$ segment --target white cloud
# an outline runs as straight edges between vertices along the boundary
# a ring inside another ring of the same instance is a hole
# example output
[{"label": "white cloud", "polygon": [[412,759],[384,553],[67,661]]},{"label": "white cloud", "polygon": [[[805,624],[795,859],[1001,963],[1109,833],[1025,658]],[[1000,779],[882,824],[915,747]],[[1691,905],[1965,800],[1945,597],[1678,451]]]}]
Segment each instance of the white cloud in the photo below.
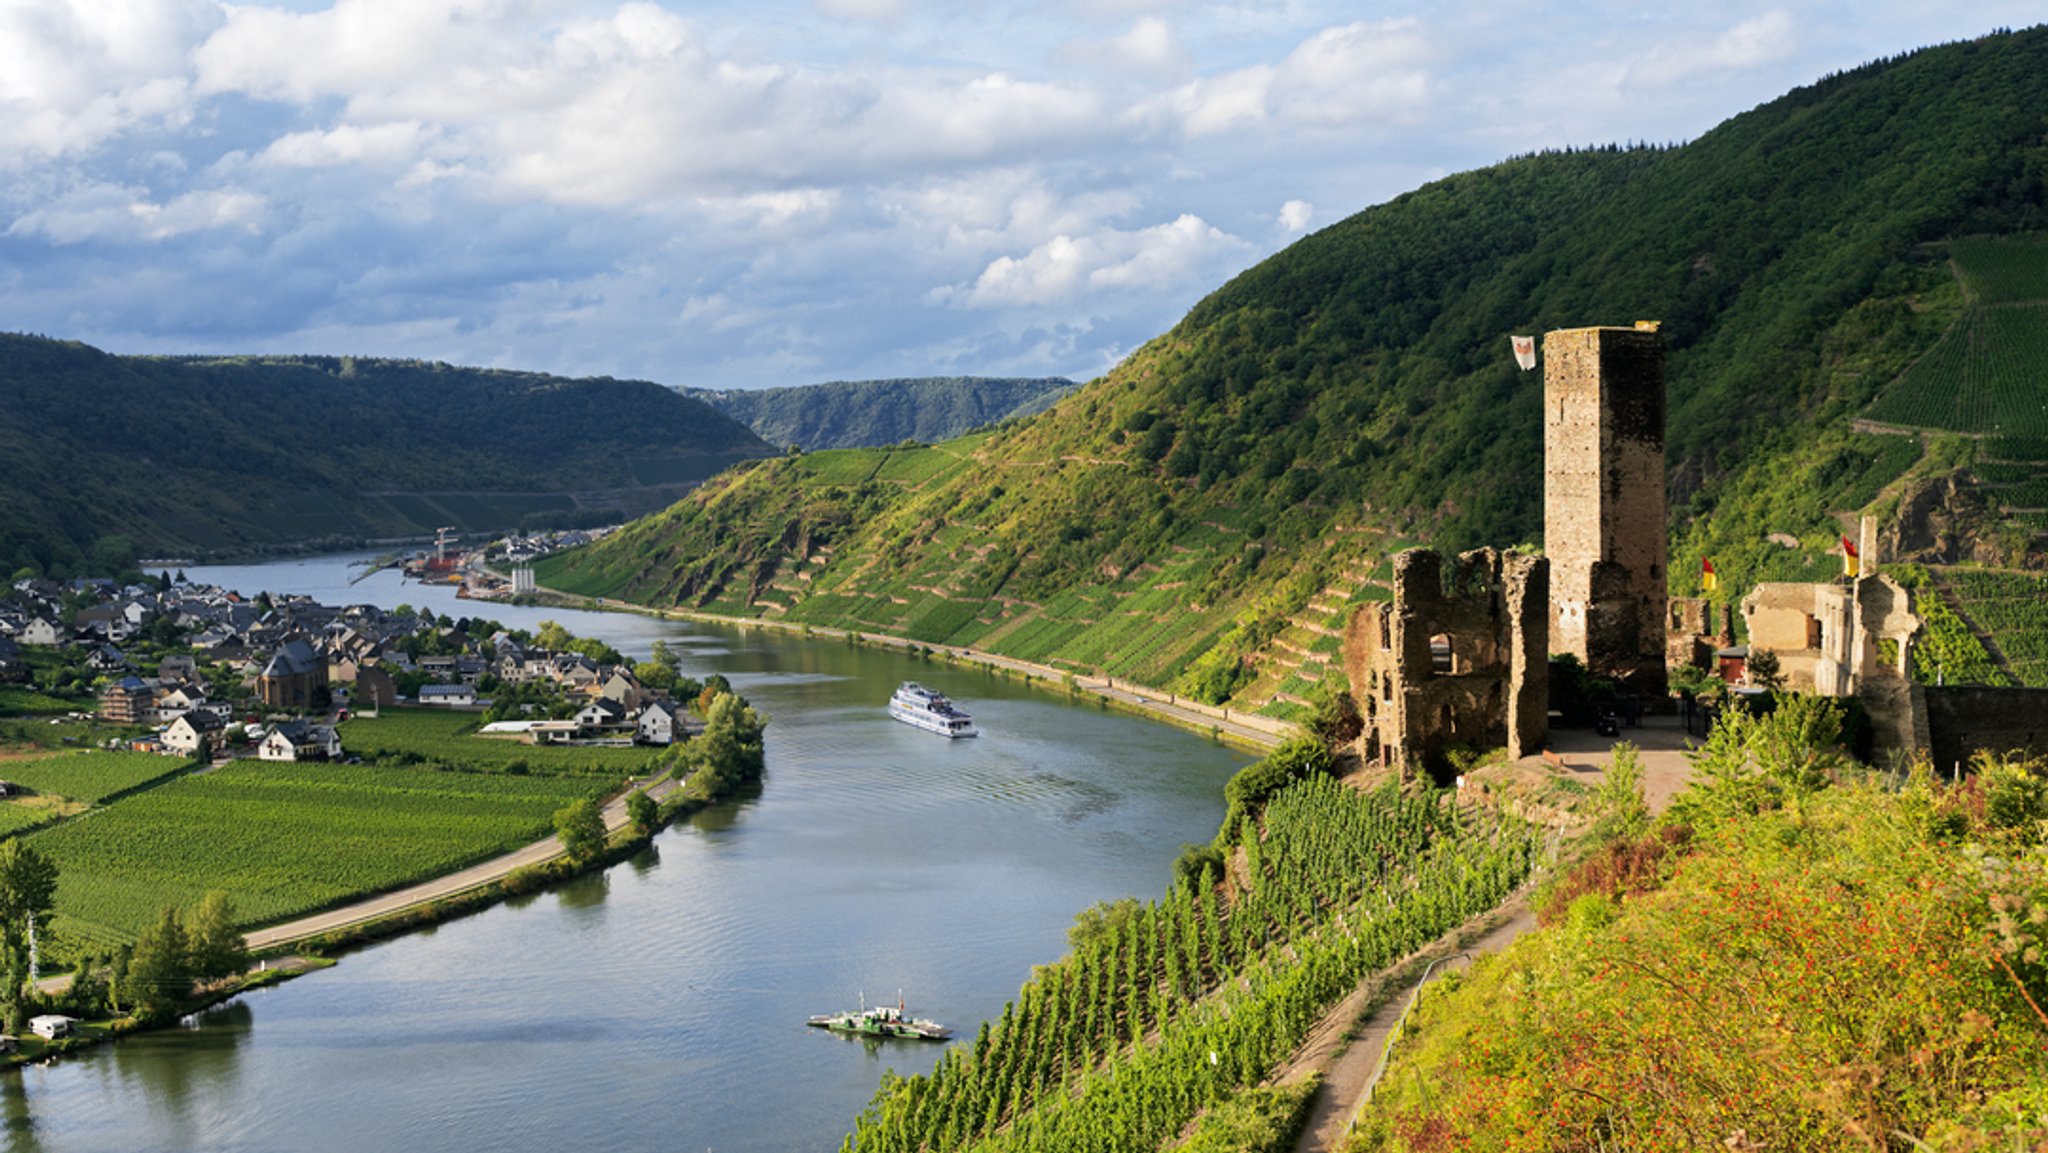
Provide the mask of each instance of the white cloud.
[{"label": "white cloud", "polygon": [[1417,20],[1399,19],[1327,27],[1306,38],[1276,64],[1258,64],[1197,79],[1140,105],[1139,115],[1148,121],[1173,120],[1186,135],[1199,138],[1268,125],[1342,126],[1363,120],[1409,117],[1421,111],[1429,94],[1428,45]]},{"label": "white cloud", "polygon": [[1105,77],[1170,78],[1184,75],[1192,69],[1192,61],[1169,24],[1159,16],[1147,15],[1140,18],[1123,34],[1105,39],[1070,41],[1059,49],[1057,57],[1066,63],[1103,73]]},{"label": "white cloud", "polygon": [[982,308],[1046,305],[1106,289],[1151,289],[1207,271],[1220,262],[1241,257],[1251,246],[1188,213],[1173,221],[1136,231],[1103,230],[1086,236],[1058,235],[1020,257],[1002,256],[988,264],[970,287],[941,290],[935,297]]},{"label": "white cloud", "polygon": [[0,165],[12,167],[41,158],[83,155],[116,137],[145,128],[182,125],[191,114],[187,53],[220,18],[218,6],[205,0],[11,0],[0,4]]},{"label": "white cloud", "polygon": [[1281,206],[1276,218],[1280,226],[1285,232],[1294,233],[1304,230],[1313,218],[1315,208],[1308,201],[1297,199],[1290,199]]},{"label": "white cloud", "polygon": [[233,227],[252,232],[259,228],[266,206],[264,198],[236,188],[189,192],[163,203],[152,202],[141,189],[104,184],[82,187],[50,204],[14,219],[6,233],[11,236],[41,236],[61,246],[93,241],[159,241],[190,233]]},{"label": "white cloud", "polygon": [[816,8],[825,14],[842,19],[878,23],[895,23],[903,17],[908,7],[908,0],[815,0]]},{"label": "white cloud", "polygon": [[271,143],[258,158],[259,162],[286,167],[327,167],[347,165],[375,165],[408,164],[415,158],[427,134],[418,120],[363,126],[344,124],[329,130],[314,130],[287,134]]},{"label": "white cloud", "polygon": [[1776,9],[1737,23],[1713,37],[1667,41],[1653,47],[1627,69],[1623,82],[1624,89],[1661,88],[1706,74],[1748,69],[1789,58],[1797,49],[1797,24],[1791,15],[1782,9]]}]

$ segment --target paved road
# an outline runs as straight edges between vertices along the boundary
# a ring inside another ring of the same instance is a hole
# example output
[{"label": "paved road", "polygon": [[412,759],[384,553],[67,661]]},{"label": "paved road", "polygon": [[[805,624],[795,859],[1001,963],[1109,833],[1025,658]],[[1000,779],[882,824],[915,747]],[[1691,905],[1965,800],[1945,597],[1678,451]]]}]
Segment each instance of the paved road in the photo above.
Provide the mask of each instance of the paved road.
[{"label": "paved road", "polygon": [[[457,872],[345,906],[249,933],[246,938],[251,949],[263,949],[363,923],[499,881],[517,869],[553,859],[565,851],[558,838],[552,836],[515,851]],[[610,800],[602,810],[607,832],[615,831],[627,825],[625,799],[631,789]],[[679,785],[673,779],[664,779],[647,788],[648,795],[658,802],[668,797]]]},{"label": "paved road", "polygon": [[[1258,749],[1276,748],[1295,728],[1286,721],[1209,706],[1111,677],[1092,677],[1041,664],[974,649],[938,645],[935,649],[974,663],[984,664],[1059,684],[1072,675],[1074,688],[1113,700],[1183,727],[1204,731],[1213,729],[1223,736]],[[598,601],[603,607],[655,616],[746,628],[765,628],[831,639],[847,637],[847,630],[813,626],[806,628],[784,622],[754,618],[738,618],[671,609],[660,609],[607,598]],[[921,643],[881,633],[859,633],[864,640],[904,650]]]}]

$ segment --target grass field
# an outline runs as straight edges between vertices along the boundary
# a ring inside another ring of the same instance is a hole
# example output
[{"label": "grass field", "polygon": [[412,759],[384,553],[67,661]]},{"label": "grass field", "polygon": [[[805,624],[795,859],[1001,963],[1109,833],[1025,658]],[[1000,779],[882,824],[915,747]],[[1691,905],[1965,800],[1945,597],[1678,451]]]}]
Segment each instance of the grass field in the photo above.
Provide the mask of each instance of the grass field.
[{"label": "grass field", "polygon": [[211,772],[185,777],[28,837],[28,841],[57,860],[60,869],[55,930],[60,953],[104,948],[127,941],[166,905],[191,907],[212,889],[228,892],[249,924],[274,921],[458,869],[547,835],[554,812],[575,799],[603,795],[613,782],[587,778],[443,772],[428,769],[241,761]]},{"label": "grass field", "polygon": [[471,771],[594,776],[616,779],[652,772],[658,755],[653,750],[530,746],[522,742],[474,736],[480,721],[478,714],[431,709],[386,709],[376,718],[353,718],[342,723],[339,732],[346,753],[369,760]]}]

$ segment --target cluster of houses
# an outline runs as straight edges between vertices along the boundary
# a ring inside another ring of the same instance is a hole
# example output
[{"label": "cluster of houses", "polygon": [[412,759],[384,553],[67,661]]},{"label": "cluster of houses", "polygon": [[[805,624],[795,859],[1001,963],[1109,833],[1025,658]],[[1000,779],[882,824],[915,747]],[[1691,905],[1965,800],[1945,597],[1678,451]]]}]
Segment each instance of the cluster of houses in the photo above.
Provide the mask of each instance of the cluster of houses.
[{"label": "cluster of houses", "polygon": [[[338,759],[343,753],[333,725],[322,722],[338,708],[376,709],[400,703],[399,676],[418,683],[417,704],[453,708],[479,708],[478,684],[487,674],[510,686],[541,682],[579,706],[573,719],[512,722],[513,734],[534,742],[625,741],[665,745],[687,736],[682,708],[640,683],[628,666],[607,667],[580,653],[531,650],[503,631],[478,641],[448,621],[361,605],[334,607],[298,595],[253,599],[217,587],[193,584],[118,586],[114,582],[21,580],[0,596],[0,674],[22,675],[21,646],[82,646],[89,671],[106,680],[99,697],[100,717],[115,724],[160,726],[158,737],[137,744],[187,756],[218,755],[238,713],[262,713],[270,722],[246,718],[244,732],[260,757],[272,760]],[[193,655],[168,655],[145,677],[119,647],[163,617],[175,624]],[[239,679],[223,701],[198,674],[201,662]],[[413,656],[422,646],[458,652]]]}]

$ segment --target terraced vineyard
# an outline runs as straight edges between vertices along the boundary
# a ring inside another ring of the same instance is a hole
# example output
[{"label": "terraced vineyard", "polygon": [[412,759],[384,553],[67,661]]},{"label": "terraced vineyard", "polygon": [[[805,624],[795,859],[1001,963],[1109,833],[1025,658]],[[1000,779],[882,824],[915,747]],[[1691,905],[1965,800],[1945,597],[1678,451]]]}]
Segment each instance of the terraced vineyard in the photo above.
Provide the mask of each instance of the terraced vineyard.
[{"label": "terraced vineyard", "polygon": [[1363,977],[1505,897],[1535,864],[1538,843],[1527,825],[1461,816],[1439,796],[1403,796],[1390,788],[1366,795],[1328,777],[1314,777],[1279,792],[1239,844],[1243,883],[1220,884],[1214,871],[1094,934],[1061,962],[1044,967],[971,1046],[951,1049],[931,1075],[888,1080],[842,1148],[867,1153],[922,1150],[1151,1151],[1180,1131],[1195,1114],[1262,1078],[1291,1052],[1321,1012]]},{"label": "terraced vineyard", "polygon": [[30,842],[59,862],[56,932],[59,951],[95,950],[129,941],[167,905],[191,908],[210,890],[225,890],[251,924],[274,921],[451,871],[547,835],[553,812],[573,800],[605,794],[613,782],[587,777],[518,776],[385,767],[242,761],[171,782],[29,837]]},{"label": "terraced vineyard", "polygon": [[1941,342],[1888,389],[1867,411],[1872,419],[1889,423],[1970,433],[2048,436],[2048,301],[1971,308]]},{"label": "terraced vineyard", "polygon": [[2028,573],[1961,568],[1945,569],[1942,575],[1965,612],[1998,645],[2015,677],[2024,685],[2048,687],[2048,576]]},{"label": "terraced vineyard", "polygon": [[1959,238],[1951,243],[1950,252],[1963,281],[1977,302],[1987,304],[2048,299],[2048,236],[2036,235],[1980,236]]},{"label": "terraced vineyard", "polygon": [[1950,606],[1928,571],[1914,564],[1886,565],[1885,572],[1913,591],[1913,608],[1925,626],[1915,651],[1914,678],[1924,683],[2009,685],[2013,682],[1985,648],[1967,621]]}]

